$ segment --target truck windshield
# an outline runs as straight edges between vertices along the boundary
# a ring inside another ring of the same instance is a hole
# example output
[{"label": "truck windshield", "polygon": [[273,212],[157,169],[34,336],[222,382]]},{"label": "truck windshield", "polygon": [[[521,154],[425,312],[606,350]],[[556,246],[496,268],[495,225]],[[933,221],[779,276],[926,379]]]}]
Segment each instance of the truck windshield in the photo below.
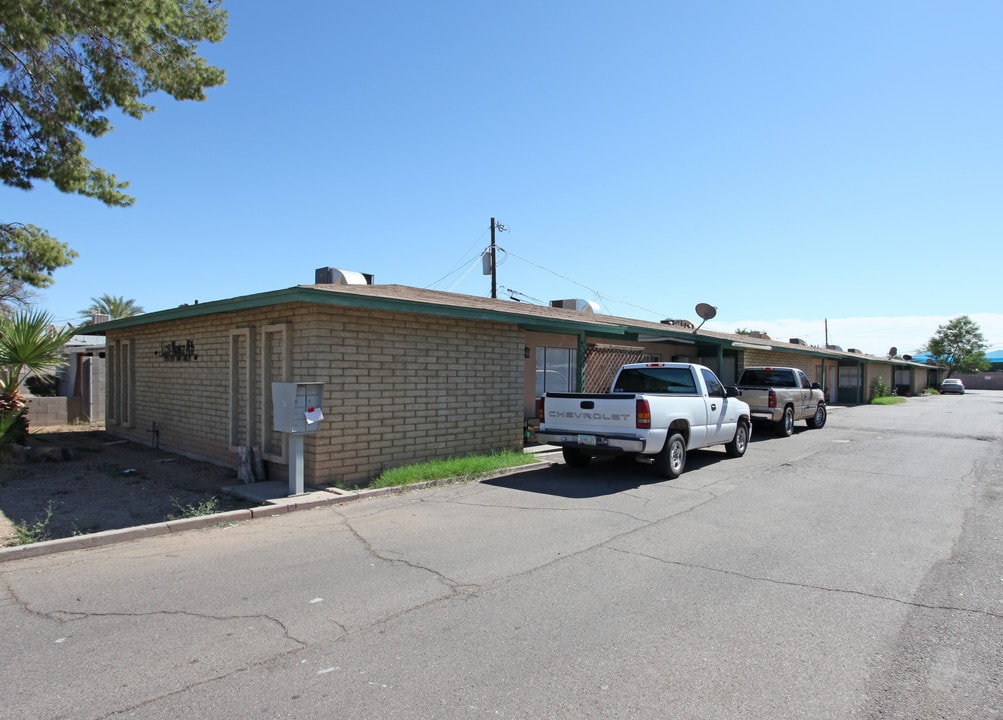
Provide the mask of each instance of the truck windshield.
[{"label": "truck windshield", "polygon": [[690,370],[686,368],[647,367],[643,368],[628,368],[621,371],[615,383],[614,392],[670,393],[675,394],[696,394],[697,390],[693,376]]}]

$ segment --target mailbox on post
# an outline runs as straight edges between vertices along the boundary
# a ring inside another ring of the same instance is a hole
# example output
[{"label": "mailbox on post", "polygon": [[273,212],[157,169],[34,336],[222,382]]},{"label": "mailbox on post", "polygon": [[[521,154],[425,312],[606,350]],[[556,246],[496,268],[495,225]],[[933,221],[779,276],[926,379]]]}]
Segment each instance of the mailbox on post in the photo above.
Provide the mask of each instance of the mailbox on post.
[{"label": "mailbox on post", "polygon": [[323,419],[323,402],[324,382],[272,382],[273,429],[278,432],[294,434],[299,433],[315,433],[319,426],[319,421]]},{"label": "mailbox on post", "polygon": [[289,495],[295,495],[304,493],[303,468],[303,435],[316,433],[323,418],[323,404],[324,382],[272,382],[273,430],[289,434]]}]

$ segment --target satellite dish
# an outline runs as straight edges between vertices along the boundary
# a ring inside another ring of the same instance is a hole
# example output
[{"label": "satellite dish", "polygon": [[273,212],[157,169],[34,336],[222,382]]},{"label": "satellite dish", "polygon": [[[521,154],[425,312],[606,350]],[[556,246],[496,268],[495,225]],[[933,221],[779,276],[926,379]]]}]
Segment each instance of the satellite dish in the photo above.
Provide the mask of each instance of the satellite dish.
[{"label": "satellite dish", "polygon": [[893,346],[889,349],[888,353],[889,357],[893,357],[897,356],[898,352],[897,346]]},{"label": "satellite dish", "polygon": [[706,303],[698,303],[695,308],[695,310],[698,316],[705,321],[714,318],[716,315],[717,308]]},{"label": "satellite dish", "polygon": [[715,317],[717,308],[706,303],[698,303],[695,308],[697,314],[703,321],[693,331],[695,334],[706,321]]},{"label": "satellite dish", "polygon": [[901,357],[906,361],[910,361],[912,360],[912,356],[908,354],[905,354]]}]

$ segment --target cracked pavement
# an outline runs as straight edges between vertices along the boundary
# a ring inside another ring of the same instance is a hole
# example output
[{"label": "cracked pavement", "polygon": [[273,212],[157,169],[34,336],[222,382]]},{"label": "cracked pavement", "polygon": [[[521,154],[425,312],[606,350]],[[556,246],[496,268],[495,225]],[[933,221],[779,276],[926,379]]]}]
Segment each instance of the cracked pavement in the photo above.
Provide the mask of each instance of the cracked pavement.
[{"label": "cracked pavement", "polygon": [[973,392],[964,396],[914,399],[901,406],[838,408],[825,428],[776,439],[759,428],[744,459],[727,459],[721,450],[692,453],[682,478],[662,482],[644,465],[602,461],[577,472],[560,465],[475,484],[445,486],[218,527],[0,564],[0,626],[3,630],[1,718],[317,718],[666,718],[1003,718],[1003,582],[1000,395]]}]

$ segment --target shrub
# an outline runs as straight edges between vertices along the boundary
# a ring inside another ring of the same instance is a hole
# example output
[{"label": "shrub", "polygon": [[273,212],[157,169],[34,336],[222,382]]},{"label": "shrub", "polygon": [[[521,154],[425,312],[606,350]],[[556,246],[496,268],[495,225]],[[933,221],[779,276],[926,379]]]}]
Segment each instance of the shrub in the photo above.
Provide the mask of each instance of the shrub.
[{"label": "shrub", "polygon": [[887,397],[891,394],[886,386],[882,377],[878,376],[874,380],[872,384],[872,398],[878,398]]},{"label": "shrub", "polygon": [[16,535],[13,545],[25,545],[48,540],[50,536],[49,533],[49,527],[54,509],[51,500],[44,510],[45,516],[32,522],[24,521],[15,524],[14,529]]},{"label": "shrub", "polygon": [[220,512],[220,500],[216,497],[209,498],[200,502],[182,506],[177,499],[172,497],[171,500],[179,512],[169,514],[166,520],[177,520],[198,517],[215,514]]},{"label": "shrub", "polygon": [[52,375],[46,375],[38,376],[34,375],[28,377],[25,381],[25,385],[32,394],[37,397],[53,397],[57,395],[58,379]]},{"label": "shrub", "polygon": [[26,409],[15,410],[8,406],[11,405],[0,399],[0,451],[12,443],[24,444],[28,436],[28,420],[26,414]]}]

